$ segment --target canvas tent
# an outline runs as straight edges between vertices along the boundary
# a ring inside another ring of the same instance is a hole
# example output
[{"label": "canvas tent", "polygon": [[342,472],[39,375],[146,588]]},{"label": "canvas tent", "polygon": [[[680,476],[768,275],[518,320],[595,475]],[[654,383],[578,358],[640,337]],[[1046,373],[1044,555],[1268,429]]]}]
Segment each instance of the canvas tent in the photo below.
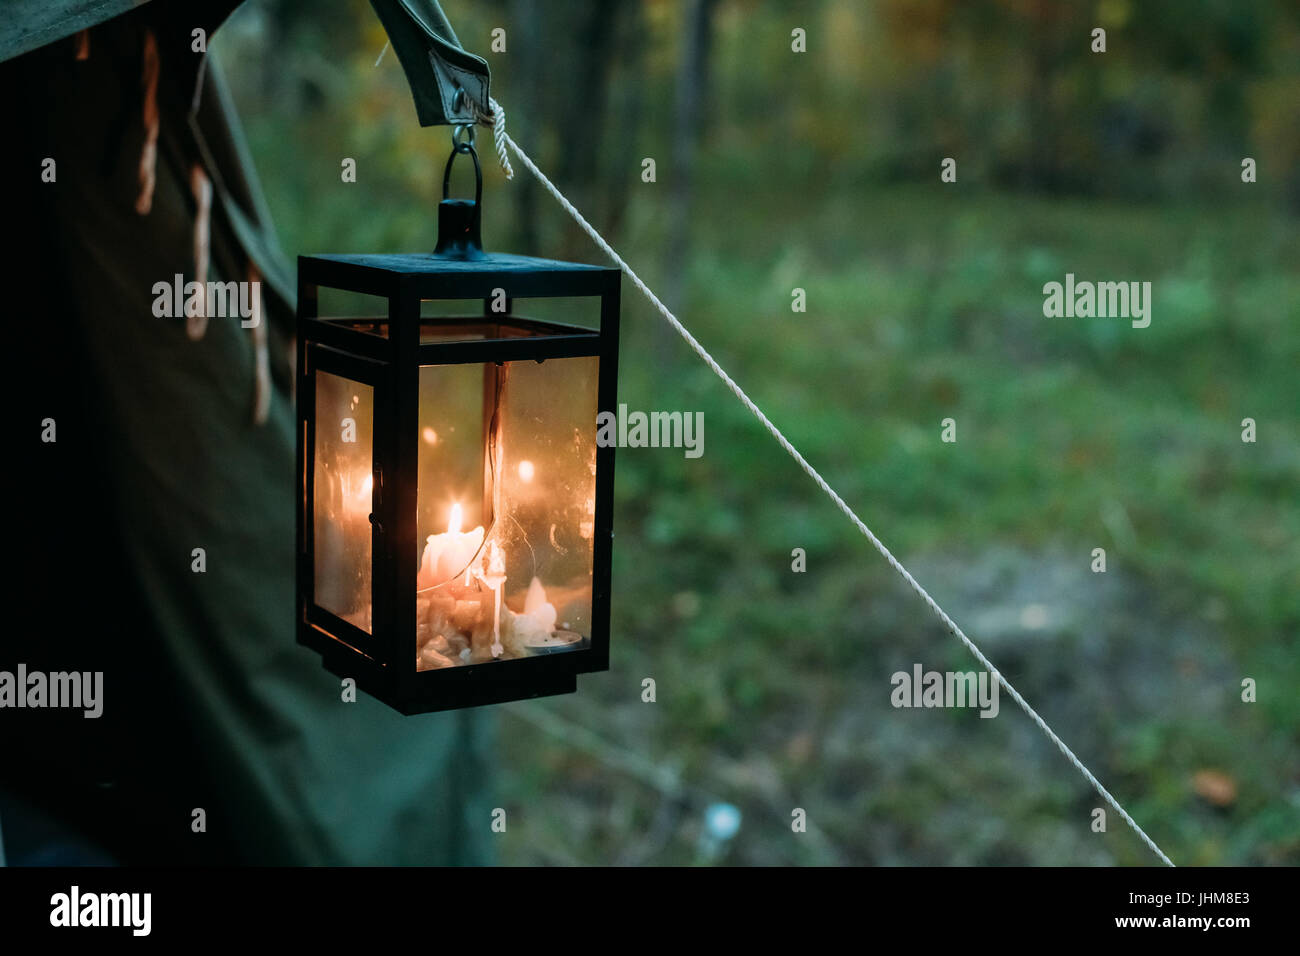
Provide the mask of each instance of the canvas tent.
[{"label": "canvas tent", "polygon": [[[342,703],[339,682],[294,642],[293,557],[292,271],[281,254],[232,105],[214,63],[192,48],[195,28],[210,36],[237,4],[228,0],[15,0],[0,21],[0,66],[11,248],[3,254],[11,400],[18,404],[9,472],[17,487],[9,544],[14,565],[10,620],[0,641],[0,671],[103,673],[102,716],[87,719],[81,710],[31,708],[1,712],[0,809],[8,863],[113,861],[135,863],[475,863],[489,860],[491,715],[461,711],[408,720],[367,698]],[[421,123],[459,119],[442,90],[441,62],[453,78],[474,77],[475,59],[461,52],[434,2],[376,2],[407,72],[428,69],[415,98]],[[155,284],[202,273],[210,280],[260,281],[263,321],[155,315]]]}]

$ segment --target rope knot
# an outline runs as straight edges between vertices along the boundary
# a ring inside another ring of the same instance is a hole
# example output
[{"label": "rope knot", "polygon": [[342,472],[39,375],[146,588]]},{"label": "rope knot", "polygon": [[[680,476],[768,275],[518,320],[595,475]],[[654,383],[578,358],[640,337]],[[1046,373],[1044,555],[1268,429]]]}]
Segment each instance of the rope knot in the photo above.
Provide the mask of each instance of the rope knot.
[{"label": "rope knot", "polygon": [[469,100],[479,124],[492,127],[495,151],[502,170],[508,180],[513,179],[514,172],[508,156],[507,145],[507,137],[505,127],[505,111],[494,98],[489,97],[488,102],[489,109],[485,112],[480,104],[473,100]]}]

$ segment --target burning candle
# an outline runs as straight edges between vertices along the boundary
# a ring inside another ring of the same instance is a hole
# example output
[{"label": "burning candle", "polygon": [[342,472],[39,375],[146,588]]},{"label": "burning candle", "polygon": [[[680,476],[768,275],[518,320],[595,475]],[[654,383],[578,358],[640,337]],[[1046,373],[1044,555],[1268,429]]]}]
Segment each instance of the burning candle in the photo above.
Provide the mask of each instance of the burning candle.
[{"label": "burning candle", "polygon": [[461,532],[463,517],[461,505],[457,502],[452,504],[446,533],[428,536],[417,581],[417,587],[424,589],[444,583],[464,571],[482,547],[485,535],[483,527],[478,526],[468,532]]}]

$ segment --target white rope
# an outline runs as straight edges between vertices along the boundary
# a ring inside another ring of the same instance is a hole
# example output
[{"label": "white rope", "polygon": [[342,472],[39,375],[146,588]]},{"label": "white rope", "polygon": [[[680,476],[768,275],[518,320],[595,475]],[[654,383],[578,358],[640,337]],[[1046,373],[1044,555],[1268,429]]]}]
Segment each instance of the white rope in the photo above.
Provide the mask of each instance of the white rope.
[{"label": "white rope", "polygon": [[1169,858],[1011,684],[1001,675],[983,653],[792,444],[608,243],[543,173],[504,130],[504,113],[493,99],[491,103],[496,121],[494,136],[499,153],[504,156],[504,145],[508,145],[518,158],[597,245],[625,273],[665,319],[765,428],[923,600],[943,623],[993,676],[1002,687],[1079,772],[1166,865],[1175,866]]},{"label": "white rope", "polygon": [[485,113],[476,101],[470,101],[479,123],[492,126],[495,150],[502,169],[507,179],[513,179],[514,172],[510,162],[506,145],[508,141],[518,151],[518,147],[508,137],[505,130],[505,111],[494,98],[488,97],[490,112]]}]

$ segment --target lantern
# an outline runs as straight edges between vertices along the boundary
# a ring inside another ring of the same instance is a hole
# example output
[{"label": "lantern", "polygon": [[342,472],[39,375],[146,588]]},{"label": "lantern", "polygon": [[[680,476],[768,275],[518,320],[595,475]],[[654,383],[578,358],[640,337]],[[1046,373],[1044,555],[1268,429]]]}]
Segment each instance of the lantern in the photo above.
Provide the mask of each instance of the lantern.
[{"label": "lantern", "polygon": [[[460,143],[459,130],[444,176],[437,249],[431,254],[303,256],[299,258],[297,367],[298,437],[298,641],[322,654],[325,667],[406,714],[574,692],[578,673],[608,669],[613,448],[597,445],[597,414],[615,406],[620,275],[617,269],[483,252],[480,243],[481,173],[471,142]],[[336,292],[368,295],[387,304],[364,316],[321,315],[320,304]],[[475,201],[446,198],[453,162],[461,154],[472,156],[477,181]],[[598,309],[598,329],[555,318],[557,306],[576,313]],[[449,300],[458,302],[454,316],[421,314]],[[525,317],[526,305],[548,307],[546,320]]]}]

